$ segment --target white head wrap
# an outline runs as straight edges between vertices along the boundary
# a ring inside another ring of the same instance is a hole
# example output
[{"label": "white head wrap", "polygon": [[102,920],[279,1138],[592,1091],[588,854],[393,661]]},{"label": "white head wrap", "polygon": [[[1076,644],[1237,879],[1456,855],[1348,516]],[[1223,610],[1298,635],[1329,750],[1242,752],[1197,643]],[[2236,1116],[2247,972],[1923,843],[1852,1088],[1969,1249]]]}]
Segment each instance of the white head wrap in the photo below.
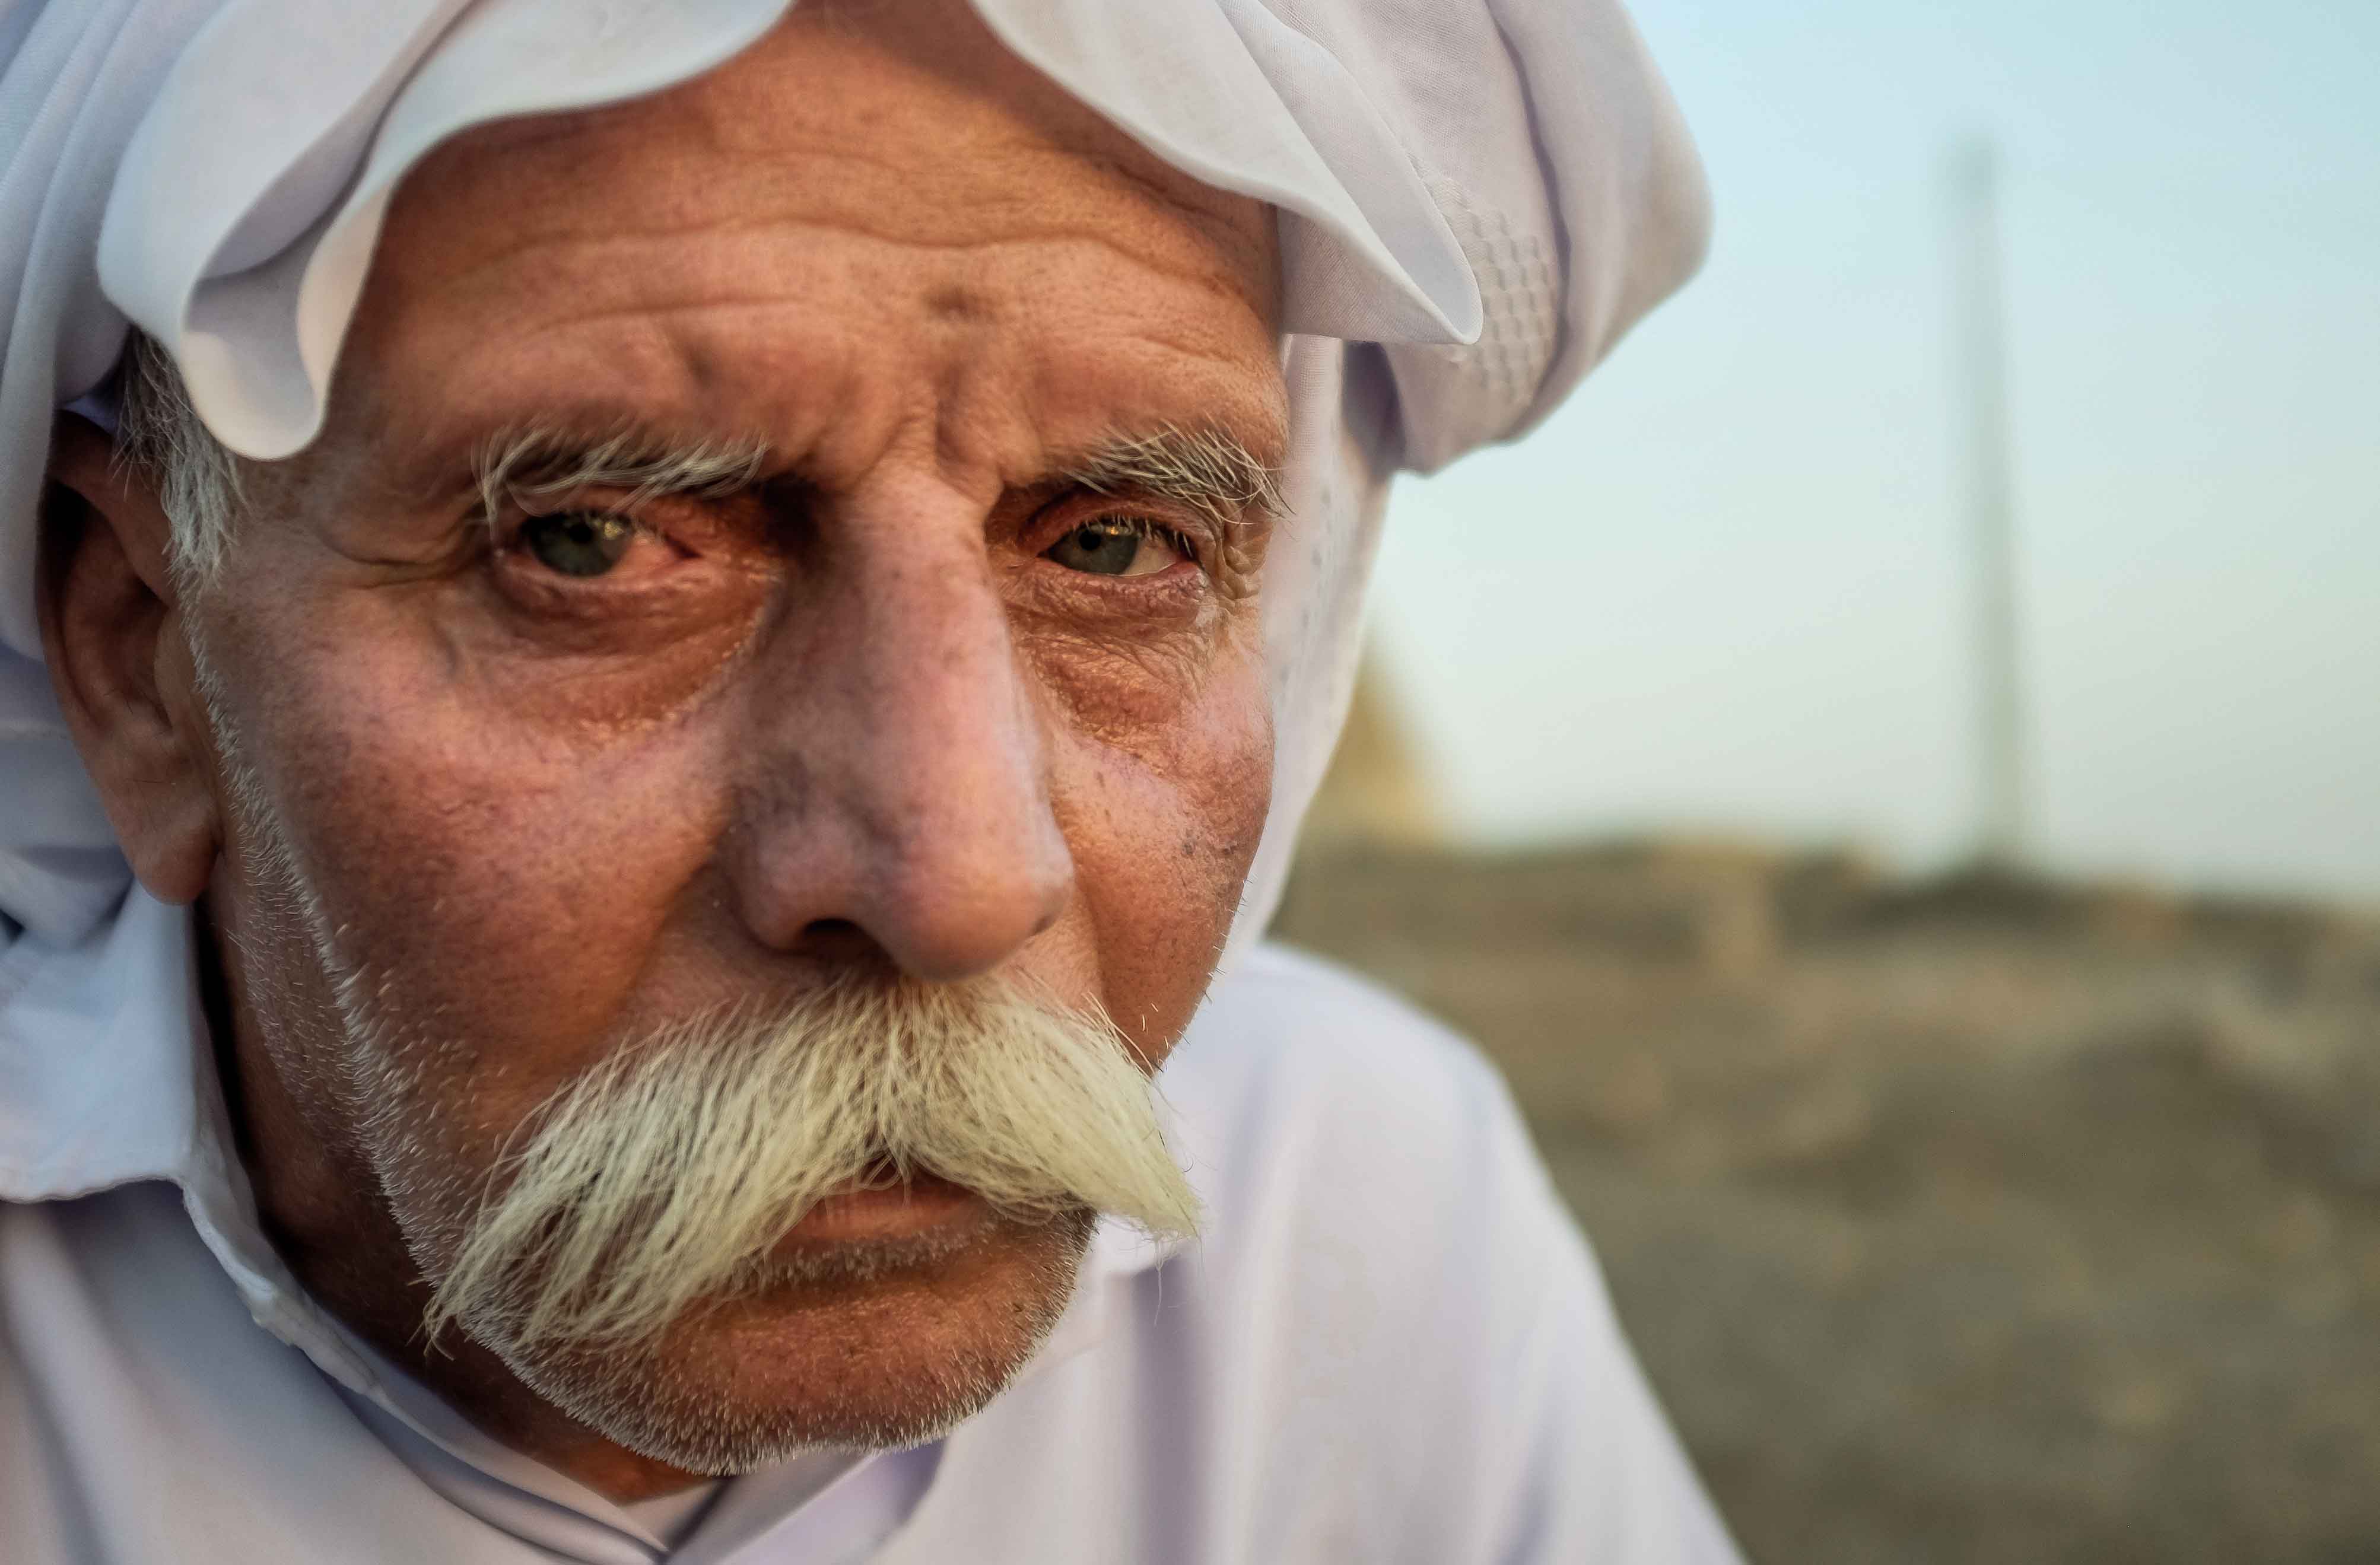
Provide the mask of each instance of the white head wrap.
[{"label": "white head wrap", "polygon": [[[0,0],[0,1198],[34,1199],[159,1172],[191,1146],[117,1090],[188,1059],[185,919],[134,888],[49,692],[33,611],[36,517],[54,412],[74,402],[101,416],[129,323],[168,346],[207,425],[236,452],[276,459],[311,440],[391,191],[430,148],[490,119],[614,101],[688,78],[732,55],[777,20],[785,0]],[[1278,743],[1274,805],[1233,940],[1252,940],[1277,900],[1296,827],[1331,751],[1352,685],[1364,590],[1390,473],[1428,467],[1532,425],[1701,257],[1706,199],[1682,125],[1616,0],[974,0],[1006,45],[1168,162],[1212,186],[1270,201],[1280,212],[1292,429],[1287,522],[1269,564],[1263,613]]]}]

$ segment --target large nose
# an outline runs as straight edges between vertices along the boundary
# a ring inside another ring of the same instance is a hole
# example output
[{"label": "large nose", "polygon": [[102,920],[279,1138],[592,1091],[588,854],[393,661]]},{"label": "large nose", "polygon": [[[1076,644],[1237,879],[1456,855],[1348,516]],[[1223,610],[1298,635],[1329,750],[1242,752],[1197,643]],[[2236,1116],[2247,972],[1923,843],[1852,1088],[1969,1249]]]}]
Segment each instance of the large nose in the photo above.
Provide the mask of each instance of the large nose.
[{"label": "large nose", "polygon": [[980,516],[953,516],[950,500],[885,504],[833,528],[791,596],[787,618],[752,669],[754,748],[730,860],[745,925],[767,945],[790,950],[855,927],[909,976],[938,982],[988,971],[1059,918],[1072,893],[1072,858],[1050,804],[1040,714],[985,546]]}]

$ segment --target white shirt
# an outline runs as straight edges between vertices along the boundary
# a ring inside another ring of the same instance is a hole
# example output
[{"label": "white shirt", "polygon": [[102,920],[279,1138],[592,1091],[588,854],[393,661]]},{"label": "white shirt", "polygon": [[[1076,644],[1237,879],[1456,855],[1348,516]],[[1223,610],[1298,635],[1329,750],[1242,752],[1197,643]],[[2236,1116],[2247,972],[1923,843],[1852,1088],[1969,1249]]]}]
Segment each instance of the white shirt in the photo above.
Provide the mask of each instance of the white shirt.
[{"label": "white shirt", "polygon": [[1167,1256],[1103,1227],[1072,1304],[1042,1353],[992,1406],[934,1446],[844,1463],[813,1456],[727,1485],[674,1549],[634,1516],[480,1435],[323,1320],[261,1245],[235,1167],[210,1190],[204,1145],[221,1127],[211,1079],[200,1084],[197,1153],[178,1172],[73,1198],[0,1206],[0,1559],[14,1565],[474,1565],[552,1560],[767,1565],[852,1560],[1081,1565],[1374,1561],[1726,1565],[1738,1558],[1634,1365],[1585,1246],[1558,1199],[1499,1080],[1466,1045],[1392,1000],[1311,959],[1261,947],[1222,977],[1160,1079],[1209,1225],[1201,1240]]}]

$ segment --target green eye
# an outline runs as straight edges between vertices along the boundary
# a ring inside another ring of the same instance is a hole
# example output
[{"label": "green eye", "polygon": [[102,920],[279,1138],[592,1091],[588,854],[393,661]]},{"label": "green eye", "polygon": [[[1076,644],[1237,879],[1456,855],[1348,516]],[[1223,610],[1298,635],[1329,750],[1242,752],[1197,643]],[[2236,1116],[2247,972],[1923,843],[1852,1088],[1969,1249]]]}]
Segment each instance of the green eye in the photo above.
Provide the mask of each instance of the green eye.
[{"label": "green eye", "polygon": [[1044,557],[1065,567],[1087,573],[1119,576],[1152,574],[1171,563],[1168,556],[1180,557],[1160,539],[1152,536],[1147,525],[1127,520],[1103,519],[1075,528],[1044,552]]},{"label": "green eye", "polygon": [[625,553],[636,535],[633,524],[619,516],[580,512],[536,517],[528,520],[521,534],[523,543],[540,563],[560,574],[580,577],[599,576],[609,572]]}]

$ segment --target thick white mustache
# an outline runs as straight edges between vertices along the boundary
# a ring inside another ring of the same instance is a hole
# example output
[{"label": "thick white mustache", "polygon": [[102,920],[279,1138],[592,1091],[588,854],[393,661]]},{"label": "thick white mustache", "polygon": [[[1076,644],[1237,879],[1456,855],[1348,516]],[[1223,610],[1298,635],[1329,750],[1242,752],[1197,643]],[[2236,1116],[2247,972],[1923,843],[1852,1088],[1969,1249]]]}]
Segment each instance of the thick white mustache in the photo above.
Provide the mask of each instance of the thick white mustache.
[{"label": "thick white mustache", "polygon": [[553,1342],[623,1343],[650,1339],[699,1300],[731,1292],[788,1229],[838,1186],[883,1171],[931,1173],[978,1192],[1006,1218],[1052,1221],[1087,1208],[1119,1215],[1160,1237],[1196,1232],[1199,1204],[1165,1144],[1150,1083],[1124,1036],[1108,1020],[1038,1002],[997,981],[931,987],[878,981],[842,981],[767,1016],[743,1012],[681,1025],[625,1048],[569,1086],[528,1122],[526,1143],[499,1167],[430,1304],[424,1325],[431,1339],[451,1321],[502,1353]]}]

